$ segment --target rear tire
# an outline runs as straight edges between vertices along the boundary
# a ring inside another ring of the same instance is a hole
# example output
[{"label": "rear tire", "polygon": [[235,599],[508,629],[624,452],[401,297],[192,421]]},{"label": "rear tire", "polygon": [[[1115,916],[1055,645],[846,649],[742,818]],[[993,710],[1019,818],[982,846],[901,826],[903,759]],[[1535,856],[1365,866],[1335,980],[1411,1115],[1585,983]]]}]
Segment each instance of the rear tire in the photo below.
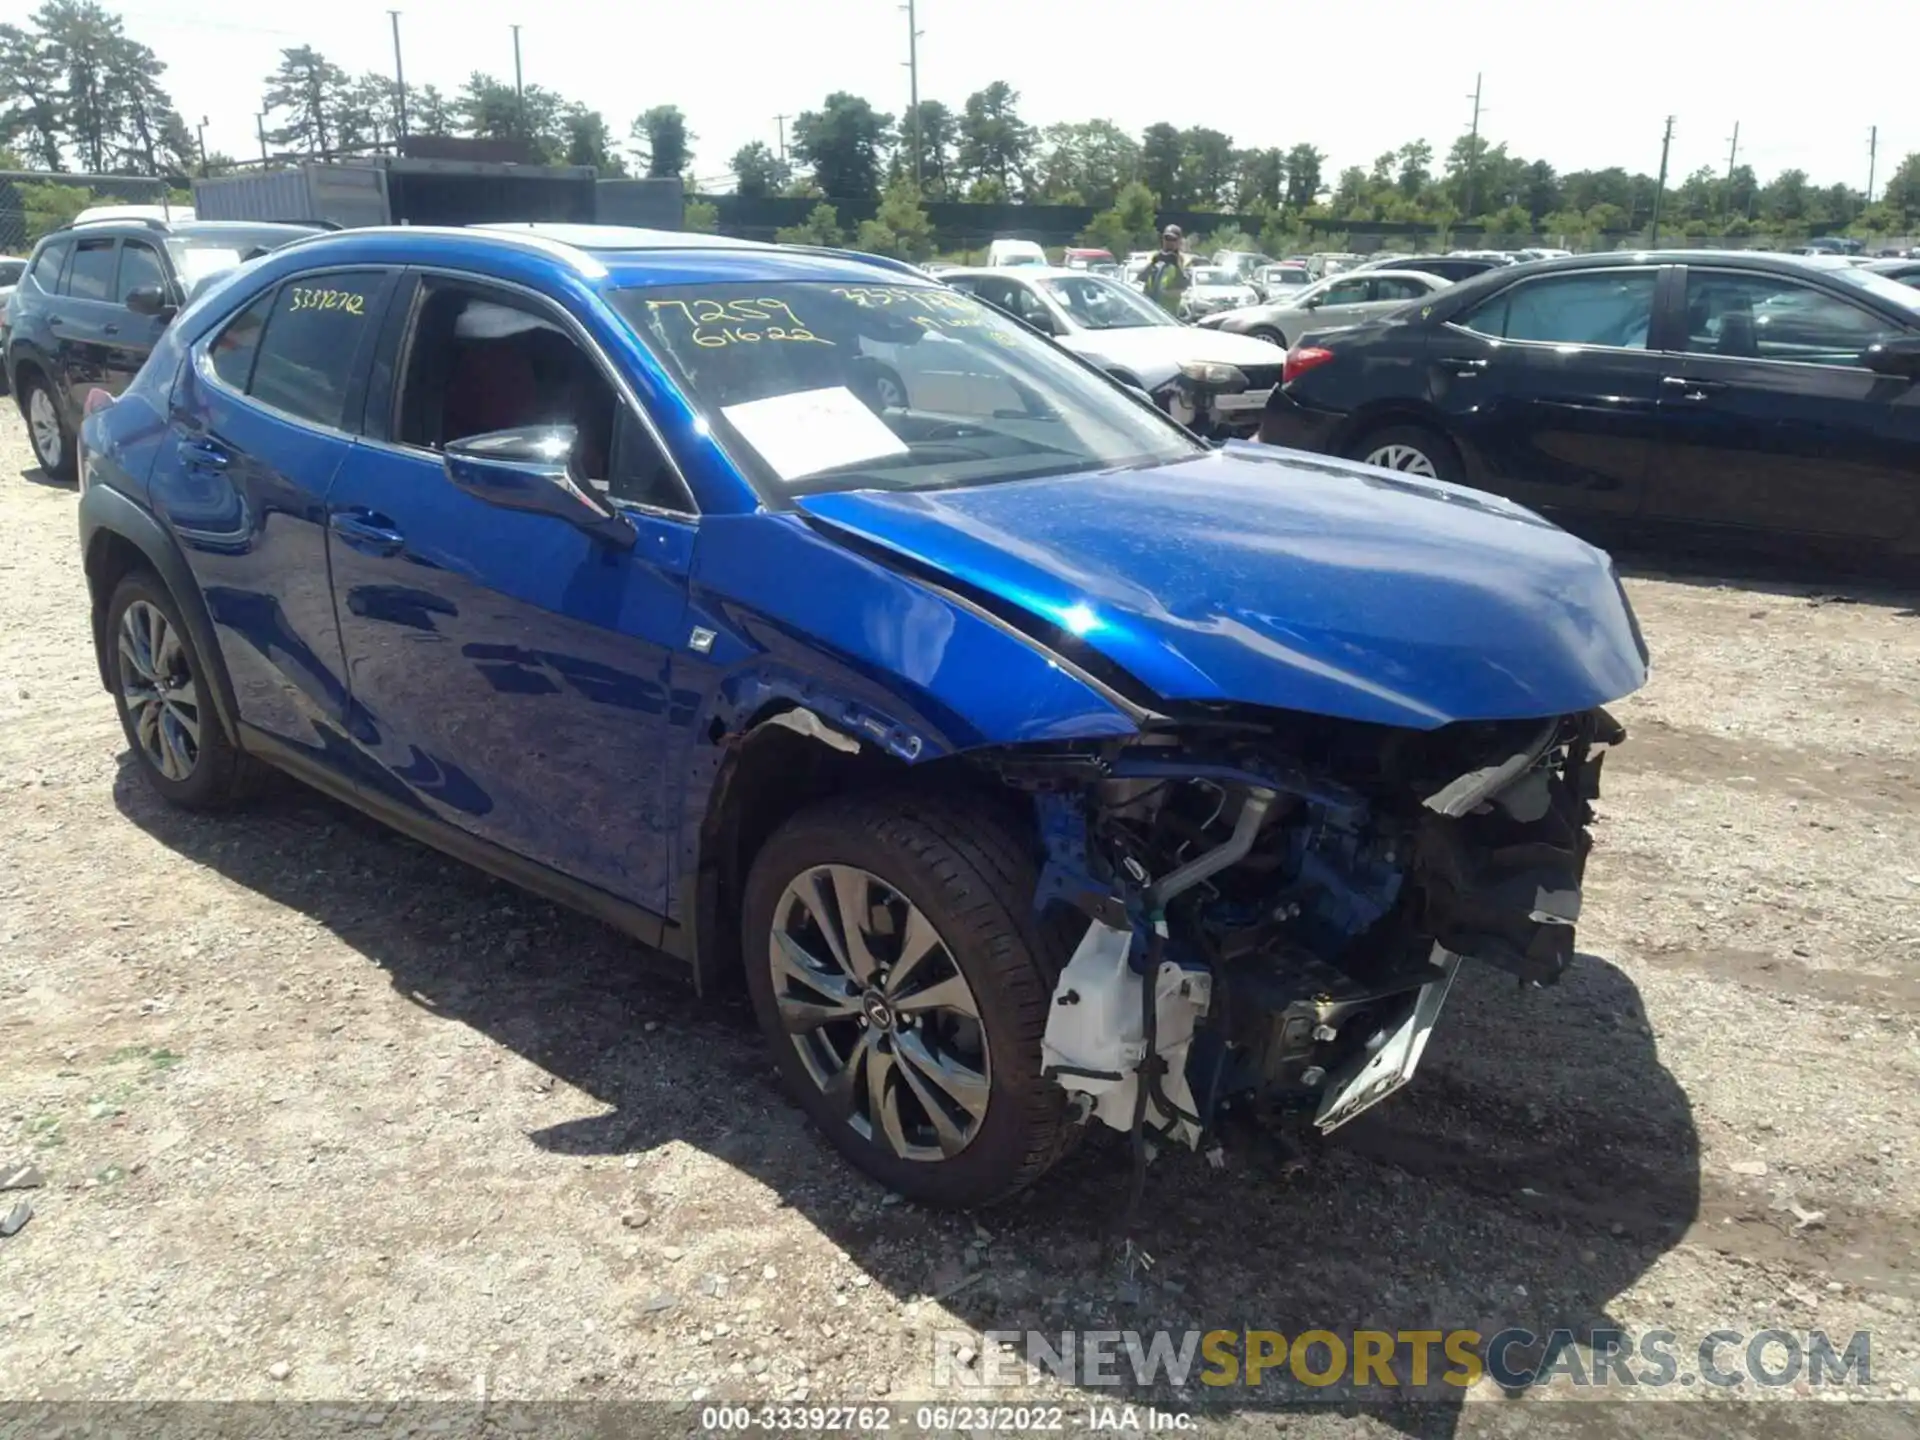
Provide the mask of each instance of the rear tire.
[{"label": "rear tire", "polygon": [[849,1161],[881,1184],[923,1204],[962,1208],[1002,1201],[1033,1183],[1055,1163],[1072,1136],[1063,1092],[1041,1077],[1040,1044],[1054,983],[1067,958],[1069,926],[1047,926],[1032,911],[1037,868],[1012,824],[978,802],[894,792],[826,801],[793,817],[770,838],[753,862],[746,886],[743,926],[749,992],[781,1076],[807,1114]]},{"label": "rear tire", "polygon": [[1465,471],[1457,449],[1445,436],[1434,430],[1418,425],[1394,425],[1373,431],[1362,438],[1349,452],[1349,458],[1420,478],[1433,478],[1452,483],[1463,483]]},{"label": "rear tire", "polygon": [[1260,326],[1249,329],[1246,333],[1252,338],[1262,340],[1284,349],[1288,348],[1288,341],[1282,333],[1272,327]]},{"label": "rear tire", "polygon": [[219,810],[253,797],[266,773],[262,765],[238,749],[226,733],[212,699],[212,680],[171,595],[152,573],[137,570],[121,580],[109,602],[105,643],[117,710],[128,744],[146,781],[168,803],[192,810]]},{"label": "rear tire", "polygon": [[60,414],[57,398],[50,384],[36,373],[23,381],[19,399],[22,412],[27,421],[30,443],[40,467],[49,477],[70,482],[76,475],[76,452],[73,434]]}]

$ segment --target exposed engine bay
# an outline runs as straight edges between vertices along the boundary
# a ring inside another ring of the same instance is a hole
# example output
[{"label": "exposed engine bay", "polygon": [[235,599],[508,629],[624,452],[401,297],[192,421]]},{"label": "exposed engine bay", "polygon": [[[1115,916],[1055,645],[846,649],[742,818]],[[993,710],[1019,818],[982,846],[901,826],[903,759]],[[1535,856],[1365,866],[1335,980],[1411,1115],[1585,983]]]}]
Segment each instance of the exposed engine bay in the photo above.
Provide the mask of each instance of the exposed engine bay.
[{"label": "exposed engine bay", "polygon": [[1571,960],[1603,752],[1625,733],[1604,709],[1545,720],[1453,724],[1428,732],[1266,712],[1106,744],[1004,754],[993,762],[1007,783],[1032,792],[1048,857],[1035,904],[1076,906],[1090,922],[1051,997],[1042,1072],[1074,1096],[1082,1118],[1140,1135],[1198,1147],[1230,1100],[1272,1115],[1306,1115],[1322,1133],[1342,1125],[1408,1083],[1462,960],[1488,963],[1536,986],[1554,983]]}]

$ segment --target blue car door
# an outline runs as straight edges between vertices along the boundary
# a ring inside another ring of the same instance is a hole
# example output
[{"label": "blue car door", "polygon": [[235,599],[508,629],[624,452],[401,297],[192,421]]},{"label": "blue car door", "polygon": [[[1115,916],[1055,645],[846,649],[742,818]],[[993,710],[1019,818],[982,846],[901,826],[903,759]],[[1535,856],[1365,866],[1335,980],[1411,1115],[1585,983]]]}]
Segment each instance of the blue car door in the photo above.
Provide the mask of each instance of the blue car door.
[{"label": "blue car door", "polygon": [[327,573],[325,495],[352,446],[348,416],[356,421],[364,401],[366,371],[393,271],[364,269],[295,276],[261,294],[194,346],[172,394],[170,431],[151,472],[150,501],[179,541],[206,600],[243,723],[268,742],[292,748],[311,763],[341,770],[352,756],[343,738],[346,694]]},{"label": "blue car door", "polygon": [[[374,369],[362,437],[335,478],[328,506],[330,564],[358,745],[386,796],[542,866],[657,913],[667,913],[681,757],[696,702],[674,693],[670,657],[683,635],[695,529],[686,489],[582,325],[557,304],[481,281],[429,274],[405,281]],[[549,516],[498,508],[452,486],[440,447],[475,434],[553,422],[576,427],[575,471],[622,505],[640,535],[630,550]]]}]

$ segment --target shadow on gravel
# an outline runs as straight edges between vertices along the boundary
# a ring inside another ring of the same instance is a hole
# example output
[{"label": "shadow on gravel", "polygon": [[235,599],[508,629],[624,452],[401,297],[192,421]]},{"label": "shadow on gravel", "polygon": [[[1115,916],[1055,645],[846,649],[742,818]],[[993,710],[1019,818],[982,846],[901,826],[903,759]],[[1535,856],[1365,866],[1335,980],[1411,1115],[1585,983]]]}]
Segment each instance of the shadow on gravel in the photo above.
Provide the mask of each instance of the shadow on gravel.
[{"label": "shadow on gravel", "polygon": [[[123,756],[114,797],[128,818],[166,846],[325,926],[383,970],[413,1003],[469,1026],[607,1106],[607,1114],[528,1134],[531,1145],[565,1155],[628,1155],[677,1139],[698,1146],[768,1186],[900,1300],[935,1296],[973,1330],[1129,1332],[1239,1330],[1528,1330],[1537,1335],[1610,1327],[1608,1304],[1678,1243],[1699,1210],[1699,1145],[1686,1097],[1660,1063],[1636,988],[1605,959],[1583,954],[1556,990],[1523,992],[1491,970],[1464,971],[1421,1075],[1408,1092],[1320,1147],[1303,1173],[1283,1177],[1256,1145],[1230,1140],[1224,1173],[1187,1154],[1162,1158],[1150,1173],[1141,1238],[1154,1263],[1128,1282],[1111,1241],[1129,1181],[1125,1152],[1102,1133],[1021,1201],[976,1218],[898,1205],[846,1167],[779,1094],[744,1002],[699,1003],[681,973],[608,930],[397,837],[357,814],[289,783],[248,813],[213,820],[166,809]],[[1434,1383],[1422,1403],[1391,1404],[1300,1384],[1276,1368],[1257,1391],[1202,1387],[1199,1356],[1186,1384],[1081,1385],[1086,1402],[1246,1408],[1301,1402],[1324,1418],[1365,1412],[1411,1435],[1451,1435],[1462,1418],[1458,1388]],[[738,1223],[726,1194],[680,1199],[676,1227]],[[916,1317],[922,1356],[894,1388],[927,1383],[941,1317],[928,1305]],[[1394,1378],[1411,1384],[1403,1347]],[[1433,1376],[1449,1368],[1436,1347]],[[1516,1365],[1538,1356],[1515,1346]]]},{"label": "shadow on gravel", "polygon": [[77,492],[77,483],[57,478],[38,466],[32,466],[18,472],[20,478],[30,483],[52,489]]}]

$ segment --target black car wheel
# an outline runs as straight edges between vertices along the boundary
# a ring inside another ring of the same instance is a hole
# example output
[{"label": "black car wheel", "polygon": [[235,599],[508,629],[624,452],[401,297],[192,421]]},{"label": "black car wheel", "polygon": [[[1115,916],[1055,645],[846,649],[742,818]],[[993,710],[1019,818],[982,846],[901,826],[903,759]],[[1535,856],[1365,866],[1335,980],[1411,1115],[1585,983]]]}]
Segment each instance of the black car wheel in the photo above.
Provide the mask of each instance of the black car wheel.
[{"label": "black car wheel", "polygon": [[257,788],[260,766],[233,745],[212,706],[206,669],[170,595],[153,575],[136,571],[121,581],[110,602],[105,637],[113,676],[116,707],[128,742],[144,777],[165,800],[188,809],[219,809],[248,797]]},{"label": "black car wheel", "polygon": [[1288,342],[1285,336],[1279,331],[1271,327],[1262,326],[1250,328],[1246,333],[1252,338],[1262,340],[1275,345],[1283,349],[1287,348]]},{"label": "black car wheel", "polygon": [[1401,425],[1380,429],[1365,436],[1350,452],[1350,458],[1405,474],[1457,483],[1463,481],[1464,469],[1456,449],[1446,437],[1424,427],[1413,425]]},{"label": "black car wheel", "polygon": [[36,376],[25,381],[20,399],[21,406],[27,422],[31,446],[42,470],[54,479],[71,480],[75,473],[75,450],[72,436],[61,416],[54,393],[46,381]]},{"label": "black car wheel", "polygon": [[1070,1133],[1062,1092],[1040,1076],[1040,1046],[1052,985],[1066,958],[1062,935],[1033,917],[1034,864],[1007,824],[981,807],[896,793],[826,802],[795,817],[774,834],[755,859],[746,888],[744,927],[749,992],[783,1078],[805,1111],[849,1160],[880,1183],[922,1203],[965,1208],[1004,1199],[1029,1185],[1055,1163]]}]

